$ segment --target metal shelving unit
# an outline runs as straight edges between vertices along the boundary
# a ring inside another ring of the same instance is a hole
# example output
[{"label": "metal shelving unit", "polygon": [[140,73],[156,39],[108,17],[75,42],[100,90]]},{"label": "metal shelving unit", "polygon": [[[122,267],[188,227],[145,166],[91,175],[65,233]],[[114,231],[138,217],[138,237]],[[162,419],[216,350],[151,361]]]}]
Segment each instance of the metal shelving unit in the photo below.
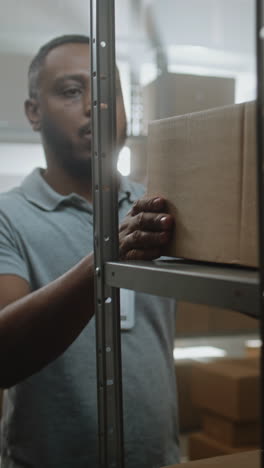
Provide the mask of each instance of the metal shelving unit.
[{"label": "metal shelving unit", "polygon": [[[263,395],[264,387],[264,318],[263,314],[264,308],[264,182],[263,178],[264,174],[264,92],[264,8],[264,0],[256,0],[256,35],[257,57],[257,142],[258,152],[257,165],[258,187],[258,207],[259,229],[259,276],[260,284],[258,298],[259,298],[260,322],[260,331],[262,343],[261,354],[261,387],[260,394]],[[261,403],[261,460],[261,466],[264,467],[264,399],[262,396]]]},{"label": "metal shelving unit", "polygon": [[[91,27],[92,53],[91,62],[92,84],[93,158],[94,212],[94,244],[96,275],[97,371],[98,369],[98,404],[100,468],[124,468],[123,443],[120,326],[119,287],[157,295],[173,297],[180,300],[217,306],[236,310],[251,316],[262,318],[264,282],[264,219],[262,215],[264,207],[263,171],[264,165],[264,26],[264,0],[256,0],[257,10],[258,102],[258,172],[260,228],[260,268],[256,270],[206,264],[175,261],[137,262],[118,262],[118,215],[116,174],[115,129],[116,116],[115,101],[115,0],[90,0],[91,8]],[[262,322],[262,341],[264,338],[264,326]],[[264,374],[263,361],[262,357],[262,379]],[[262,421],[264,421],[264,410],[262,406]],[[102,102],[108,105],[101,108]],[[262,433],[262,450],[264,445]],[[261,464],[264,468],[264,457]]]}]

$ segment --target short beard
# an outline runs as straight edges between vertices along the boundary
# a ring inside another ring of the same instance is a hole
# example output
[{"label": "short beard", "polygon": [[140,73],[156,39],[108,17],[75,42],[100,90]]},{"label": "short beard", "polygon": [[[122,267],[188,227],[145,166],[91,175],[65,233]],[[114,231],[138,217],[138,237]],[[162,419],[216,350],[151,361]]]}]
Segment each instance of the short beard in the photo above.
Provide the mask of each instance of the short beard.
[{"label": "short beard", "polygon": [[[56,164],[67,172],[71,176],[80,180],[92,180],[92,151],[90,151],[90,157],[84,158],[79,158],[72,143],[58,127],[49,118],[43,118],[42,123],[42,138],[44,147],[49,148],[52,152],[56,160]],[[124,124],[121,129],[117,143],[116,160],[118,155],[124,145],[126,140],[126,120],[124,120]]]},{"label": "short beard", "polygon": [[86,159],[82,160],[79,159],[77,160],[73,158],[69,157],[63,153],[64,157],[59,159],[58,162],[63,169],[70,175],[79,180],[88,180],[90,181],[92,177],[92,158],[90,157]]},{"label": "short beard", "polygon": [[43,119],[42,124],[42,138],[44,147],[49,148],[52,152],[56,161],[56,164],[67,172],[72,177],[85,180],[91,180],[92,174],[92,165],[91,156],[83,159],[79,158],[72,143],[58,127],[49,119]]}]

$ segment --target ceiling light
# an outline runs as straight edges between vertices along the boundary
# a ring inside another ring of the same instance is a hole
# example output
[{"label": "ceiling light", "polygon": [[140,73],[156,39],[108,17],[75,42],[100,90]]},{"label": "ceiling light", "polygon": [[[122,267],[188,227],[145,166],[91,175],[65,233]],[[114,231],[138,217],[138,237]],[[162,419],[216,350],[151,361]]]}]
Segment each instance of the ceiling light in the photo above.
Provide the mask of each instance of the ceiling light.
[{"label": "ceiling light", "polygon": [[175,347],[173,352],[174,360],[190,359],[213,358],[222,357],[226,356],[227,352],[223,349],[211,346],[194,346],[192,347],[176,348]]}]

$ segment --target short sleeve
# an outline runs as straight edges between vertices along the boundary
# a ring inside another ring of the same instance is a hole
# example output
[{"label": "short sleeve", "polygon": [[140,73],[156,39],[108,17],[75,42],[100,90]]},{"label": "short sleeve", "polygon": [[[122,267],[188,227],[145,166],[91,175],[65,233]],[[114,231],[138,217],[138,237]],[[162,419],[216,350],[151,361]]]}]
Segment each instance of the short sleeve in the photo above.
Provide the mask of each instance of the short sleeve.
[{"label": "short sleeve", "polygon": [[27,266],[22,254],[20,250],[16,232],[14,227],[6,214],[0,211],[0,275],[7,274],[20,276],[24,279],[29,282],[29,275]]}]

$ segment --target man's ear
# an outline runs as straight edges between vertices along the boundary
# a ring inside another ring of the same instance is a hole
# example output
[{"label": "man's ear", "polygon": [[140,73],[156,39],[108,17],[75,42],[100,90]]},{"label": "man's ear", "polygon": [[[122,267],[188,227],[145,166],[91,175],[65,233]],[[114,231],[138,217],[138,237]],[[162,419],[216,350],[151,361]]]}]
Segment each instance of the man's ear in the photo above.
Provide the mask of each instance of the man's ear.
[{"label": "man's ear", "polygon": [[24,106],[25,113],[30,123],[33,130],[37,132],[41,131],[41,121],[39,105],[38,101],[36,99],[30,98],[25,101]]}]

